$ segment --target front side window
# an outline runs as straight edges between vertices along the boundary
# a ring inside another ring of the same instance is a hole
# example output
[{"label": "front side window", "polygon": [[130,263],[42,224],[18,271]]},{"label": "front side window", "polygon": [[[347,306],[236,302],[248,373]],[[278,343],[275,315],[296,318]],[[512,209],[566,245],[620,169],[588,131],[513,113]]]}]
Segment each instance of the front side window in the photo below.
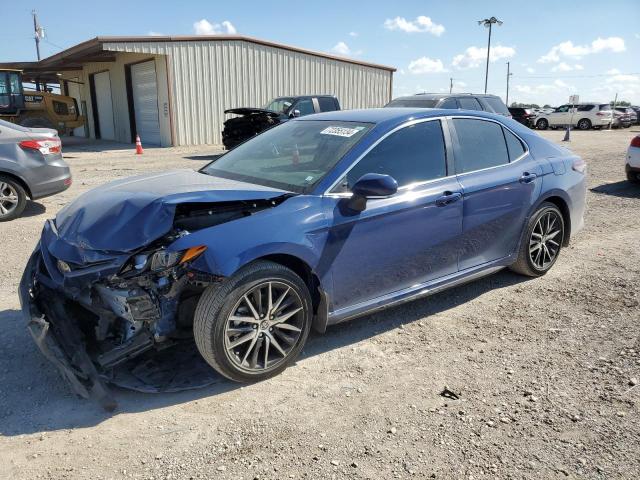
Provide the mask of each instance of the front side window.
[{"label": "front side window", "polygon": [[563,105],[559,107],[556,110],[557,113],[565,113],[569,111],[570,107],[569,105]]},{"label": "front side window", "polygon": [[452,119],[458,139],[458,146],[455,157],[456,173],[464,173],[497,166],[509,163],[509,155],[501,125],[494,122],[472,119]]},{"label": "front side window", "polygon": [[446,153],[443,133],[440,121],[436,120],[417,123],[401,129],[393,133],[380,142],[347,173],[345,182],[341,184],[342,190],[349,190],[364,175],[368,173],[374,173],[390,175],[397,181],[399,187],[444,177],[446,176]]},{"label": "front side window", "polygon": [[299,110],[301,116],[308,115],[315,113],[312,100],[310,99],[302,99],[297,102],[292,108],[292,110]]},{"label": "front side window", "polygon": [[305,120],[296,120],[284,123],[268,130],[240,145],[203,168],[201,172],[209,175],[287,190],[297,193],[306,193],[325,176],[345,154],[368,133],[374,124],[357,122]]},{"label": "front side window", "polygon": [[293,105],[294,99],[290,98],[278,98],[271,101],[264,109],[272,111],[279,113],[286,113],[291,106]]},{"label": "front side window", "polygon": [[320,109],[321,112],[333,111],[337,110],[336,103],[334,99],[333,98],[325,97],[319,97],[318,102]]},{"label": "front side window", "polygon": [[455,98],[446,98],[439,107],[439,108],[446,109],[459,109],[458,104]]},{"label": "front side window", "polygon": [[461,109],[470,110],[477,110],[481,111],[482,109],[481,105],[479,103],[475,98],[471,97],[462,97],[458,98],[458,103]]}]

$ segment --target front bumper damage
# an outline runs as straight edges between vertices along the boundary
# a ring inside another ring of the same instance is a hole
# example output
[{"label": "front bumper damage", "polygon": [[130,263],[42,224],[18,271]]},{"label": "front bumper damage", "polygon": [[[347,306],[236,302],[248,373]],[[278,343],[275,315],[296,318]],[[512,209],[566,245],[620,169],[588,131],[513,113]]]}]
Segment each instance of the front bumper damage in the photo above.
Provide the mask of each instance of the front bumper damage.
[{"label": "front bumper damage", "polygon": [[201,387],[215,382],[217,377],[200,356],[193,342],[189,322],[199,294],[207,285],[220,279],[207,275],[197,274],[185,268],[152,279],[144,275],[124,280],[114,273],[113,265],[108,262],[67,277],[53,270],[57,264],[46,247],[40,243],[29,260],[20,283],[19,294],[23,316],[34,341],[46,358],[54,364],[75,392],[83,398],[93,398],[109,411],[113,411],[117,405],[107,383],[146,392],[174,391]]}]

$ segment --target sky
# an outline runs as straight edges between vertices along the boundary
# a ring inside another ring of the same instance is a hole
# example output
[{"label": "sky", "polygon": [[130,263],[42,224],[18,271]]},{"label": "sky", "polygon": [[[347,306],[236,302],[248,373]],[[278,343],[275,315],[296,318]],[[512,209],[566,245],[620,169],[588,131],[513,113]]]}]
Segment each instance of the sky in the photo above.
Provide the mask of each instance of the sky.
[{"label": "sky", "polygon": [[0,62],[36,60],[31,10],[35,8],[46,35],[40,46],[44,58],[97,35],[210,34],[236,33],[323,52],[396,67],[393,97],[421,92],[447,92],[453,77],[453,92],[483,92],[488,30],[477,22],[495,15],[503,25],[493,27],[488,92],[506,97],[507,61],[512,71],[508,101],[557,105],[568,101],[569,95],[576,94],[584,101],[611,101],[618,92],[618,99],[640,104],[640,0],[523,1],[479,0],[364,1],[354,2],[327,0],[313,2],[301,0],[226,1],[184,0],[179,2],[110,0],[102,2],[67,0],[63,2],[32,0],[28,2],[6,2],[3,7],[3,27],[0,31]]}]

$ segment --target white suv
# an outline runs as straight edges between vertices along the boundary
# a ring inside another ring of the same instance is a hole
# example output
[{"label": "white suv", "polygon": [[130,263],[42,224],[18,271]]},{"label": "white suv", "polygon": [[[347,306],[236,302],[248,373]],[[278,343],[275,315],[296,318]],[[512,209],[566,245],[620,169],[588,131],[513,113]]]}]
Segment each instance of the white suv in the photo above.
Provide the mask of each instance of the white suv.
[{"label": "white suv", "polygon": [[542,113],[535,118],[535,127],[541,130],[549,128],[563,127],[571,124],[581,130],[587,130],[593,128],[600,128],[608,126],[611,122],[612,118],[612,109],[609,104],[595,103],[581,103],[574,106],[567,104],[560,106],[550,113]]}]

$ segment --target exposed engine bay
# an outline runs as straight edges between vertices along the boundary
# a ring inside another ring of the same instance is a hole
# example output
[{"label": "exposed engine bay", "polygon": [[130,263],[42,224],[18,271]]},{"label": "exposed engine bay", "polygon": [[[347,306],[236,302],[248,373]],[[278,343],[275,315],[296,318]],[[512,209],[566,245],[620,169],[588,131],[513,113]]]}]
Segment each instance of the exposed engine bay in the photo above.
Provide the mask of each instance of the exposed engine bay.
[{"label": "exposed engine bay", "polygon": [[225,110],[224,114],[235,114],[240,116],[232,118],[225,121],[222,133],[222,140],[223,144],[226,149],[231,149],[248,139],[282,122],[282,117],[279,113],[268,110],[256,108],[237,108]]},{"label": "exposed engine bay", "polygon": [[[192,327],[195,310],[203,290],[224,278],[194,268],[193,264],[206,250],[205,245],[174,252],[170,247],[175,241],[196,231],[243,218],[276,206],[288,198],[286,194],[270,199],[212,202],[186,202],[172,205],[173,217],[170,231],[149,243],[126,252],[92,251],[68,244],[58,231],[57,222],[50,219],[45,225],[42,237],[25,270],[20,287],[20,296],[23,312],[31,334],[44,355],[55,364],[79,395],[86,398],[94,397],[109,411],[117,405],[105,383],[113,383],[122,387],[148,392],[174,391],[205,386],[221,379],[201,358],[194,344]],[[69,259],[83,258],[75,262]]]}]

